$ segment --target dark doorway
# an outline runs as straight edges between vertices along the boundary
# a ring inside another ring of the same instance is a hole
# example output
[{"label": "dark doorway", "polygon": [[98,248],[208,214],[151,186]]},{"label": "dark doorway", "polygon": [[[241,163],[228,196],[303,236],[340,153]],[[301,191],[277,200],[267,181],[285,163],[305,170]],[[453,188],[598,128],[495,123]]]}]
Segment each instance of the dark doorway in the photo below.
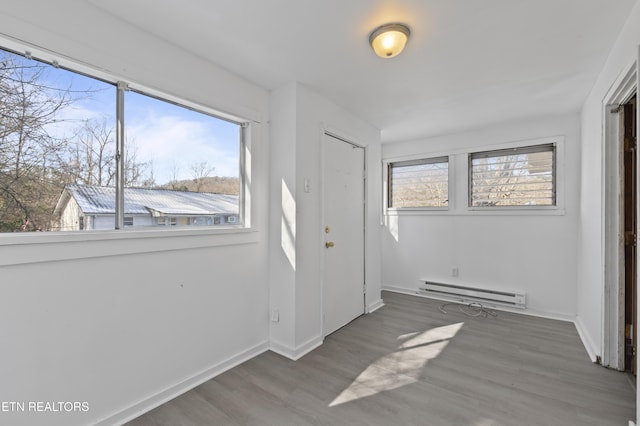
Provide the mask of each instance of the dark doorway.
[{"label": "dark doorway", "polygon": [[623,165],[623,195],[624,251],[625,299],[625,370],[636,376],[636,361],[637,343],[636,339],[637,287],[637,175],[636,159],[637,143],[637,125],[636,121],[637,107],[637,95],[635,95],[626,104],[622,105],[624,140]]}]

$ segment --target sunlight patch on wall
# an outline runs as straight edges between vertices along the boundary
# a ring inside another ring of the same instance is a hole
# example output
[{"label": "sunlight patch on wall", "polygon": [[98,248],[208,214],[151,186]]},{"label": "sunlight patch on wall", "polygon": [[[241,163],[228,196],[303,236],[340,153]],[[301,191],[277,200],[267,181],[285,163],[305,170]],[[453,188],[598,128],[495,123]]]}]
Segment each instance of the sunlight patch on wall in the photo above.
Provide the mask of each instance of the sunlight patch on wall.
[{"label": "sunlight patch on wall", "polygon": [[251,227],[253,218],[251,213],[252,209],[252,194],[250,189],[252,186],[252,162],[251,149],[246,142],[243,148],[244,161],[240,161],[240,166],[241,168],[240,175],[244,177],[243,187],[244,195],[244,218],[246,227]]},{"label": "sunlight patch on wall", "polygon": [[294,272],[296,268],[296,249],[295,251],[296,233],[295,223],[296,217],[296,202],[283,178],[282,183],[282,207],[281,230],[281,246]]},{"label": "sunlight patch on wall", "polygon": [[394,215],[390,215],[386,217],[386,222],[387,228],[392,236],[396,242],[399,242],[399,216]]},{"label": "sunlight patch on wall", "polygon": [[331,407],[359,399],[375,395],[381,392],[395,389],[417,382],[420,375],[428,361],[435,358],[442,352],[449,342],[461,329],[464,323],[457,323],[435,328],[426,331],[399,336],[398,340],[405,340],[396,351],[377,360],[358,376],[351,385],[328,405]]}]

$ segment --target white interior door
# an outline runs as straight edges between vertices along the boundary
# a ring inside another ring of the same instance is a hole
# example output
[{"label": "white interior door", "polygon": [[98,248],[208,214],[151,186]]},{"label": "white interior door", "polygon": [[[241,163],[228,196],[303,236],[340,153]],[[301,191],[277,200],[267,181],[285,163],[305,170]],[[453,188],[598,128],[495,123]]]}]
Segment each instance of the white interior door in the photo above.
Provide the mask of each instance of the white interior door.
[{"label": "white interior door", "polygon": [[324,247],[324,274],[323,279],[324,331],[325,337],[364,313],[364,267],[365,263],[364,242],[364,215],[365,209],[364,186],[364,166],[365,156],[364,149],[326,134],[323,141],[324,175],[323,189]]}]

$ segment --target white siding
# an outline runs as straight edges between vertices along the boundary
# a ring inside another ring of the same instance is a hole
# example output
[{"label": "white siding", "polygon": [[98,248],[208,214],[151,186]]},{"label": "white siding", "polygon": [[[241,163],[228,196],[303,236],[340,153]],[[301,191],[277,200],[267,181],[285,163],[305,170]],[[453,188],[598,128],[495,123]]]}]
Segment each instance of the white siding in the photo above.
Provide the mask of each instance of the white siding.
[{"label": "white siding", "polygon": [[155,225],[155,221],[153,217],[150,215],[136,215],[134,216],[133,217],[133,225],[134,227],[143,226],[141,227],[151,226]]},{"label": "white siding", "polygon": [[[59,225],[61,231],[75,231],[80,230],[80,221],[79,217],[83,214],[79,207],[76,201],[72,197],[65,207],[61,215]],[[86,227],[86,221],[85,224]]]}]

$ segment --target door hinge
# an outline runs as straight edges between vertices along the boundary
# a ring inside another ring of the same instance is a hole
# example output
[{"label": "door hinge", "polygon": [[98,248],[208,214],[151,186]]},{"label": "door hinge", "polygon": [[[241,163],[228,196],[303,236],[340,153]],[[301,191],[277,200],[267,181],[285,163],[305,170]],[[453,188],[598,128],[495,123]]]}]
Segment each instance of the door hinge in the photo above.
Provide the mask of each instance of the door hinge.
[{"label": "door hinge", "polygon": [[630,245],[635,246],[633,247],[637,246],[637,234],[631,231],[626,231],[624,234],[625,245],[629,246]]},{"label": "door hinge", "polygon": [[625,138],[624,143],[624,147],[625,151],[631,152],[635,152],[635,150],[637,146],[637,139],[634,137],[628,137],[630,138]]},{"label": "door hinge", "polygon": [[627,346],[627,350],[626,351],[628,355],[635,358],[636,356],[636,349],[634,345],[630,343],[629,343],[625,346]]}]

